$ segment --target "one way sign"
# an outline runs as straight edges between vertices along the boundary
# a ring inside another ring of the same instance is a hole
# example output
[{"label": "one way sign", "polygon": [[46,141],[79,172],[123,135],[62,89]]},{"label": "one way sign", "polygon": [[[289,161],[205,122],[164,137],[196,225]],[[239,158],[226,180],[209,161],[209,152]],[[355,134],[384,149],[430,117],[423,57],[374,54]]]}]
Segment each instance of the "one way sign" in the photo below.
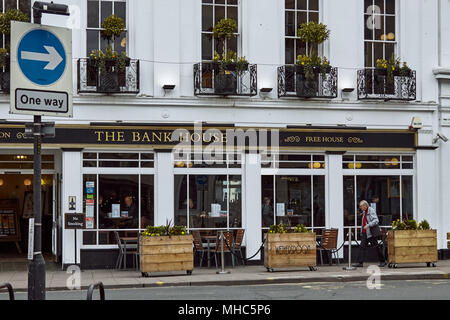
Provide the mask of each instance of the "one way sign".
[{"label": "one way sign", "polygon": [[65,28],[53,27],[15,21],[11,21],[11,94],[10,113],[72,117],[72,56],[71,52],[72,46],[72,30]]}]

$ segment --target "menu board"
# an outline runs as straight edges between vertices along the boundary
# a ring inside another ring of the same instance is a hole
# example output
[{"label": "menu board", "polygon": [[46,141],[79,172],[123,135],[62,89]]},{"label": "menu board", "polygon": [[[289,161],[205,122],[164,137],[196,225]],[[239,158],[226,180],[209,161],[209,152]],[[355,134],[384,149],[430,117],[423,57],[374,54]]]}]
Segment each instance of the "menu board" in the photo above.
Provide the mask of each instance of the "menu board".
[{"label": "menu board", "polygon": [[13,199],[9,199],[7,200],[0,200],[0,241],[9,241],[13,242],[16,241],[20,241],[20,230],[18,222],[18,201]]}]

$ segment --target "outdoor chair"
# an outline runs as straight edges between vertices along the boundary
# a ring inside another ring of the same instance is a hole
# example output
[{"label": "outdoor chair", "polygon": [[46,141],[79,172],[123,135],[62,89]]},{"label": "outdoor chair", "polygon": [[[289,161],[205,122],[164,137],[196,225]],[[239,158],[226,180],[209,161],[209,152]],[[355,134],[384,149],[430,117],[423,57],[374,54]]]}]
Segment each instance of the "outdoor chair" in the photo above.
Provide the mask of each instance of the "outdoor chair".
[{"label": "outdoor chair", "polygon": [[[114,231],[114,236],[118,245],[119,251],[118,259],[117,259],[115,268],[118,269],[121,267],[123,261],[123,267],[125,270],[126,266],[125,263],[123,258],[124,258],[125,253],[124,246],[121,241],[120,238],[118,231]],[[127,247],[127,251],[126,254],[129,255],[127,254],[133,255],[133,267],[137,269],[138,263],[138,256],[139,256],[137,248],[132,248],[128,249]]]},{"label": "outdoor chair", "polygon": [[339,258],[337,254],[338,252],[337,247],[338,229],[325,229],[324,231],[323,229],[321,240],[319,246],[318,244],[319,254],[320,252],[321,265],[323,265],[323,262],[322,251],[326,251],[328,255],[329,259],[329,263],[331,266],[332,262],[332,255],[334,254],[337,261],[338,266],[339,264]]},{"label": "outdoor chair", "polygon": [[[207,251],[214,252],[208,246],[208,245],[203,243],[201,238],[200,231],[194,231],[192,232],[193,238],[194,248],[195,252],[197,252],[201,253],[200,263],[200,267],[202,267],[203,259],[204,261],[204,256],[205,252],[209,252]],[[217,263],[216,261],[216,265],[217,267]]]},{"label": "outdoor chair", "polygon": [[[232,254],[233,238],[233,232],[231,231],[223,231],[223,251],[225,255],[225,253],[229,253],[231,254],[232,262],[232,266],[234,269],[234,255]],[[217,259],[217,255],[222,253],[221,252],[221,232],[217,231],[216,241],[215,254],[214,253],[215,259],[216,267],[218,266]]]},{"label": "outdoor chair", "polygon": [[[242,250],[242,243],[245,230],[246,229],[238,229],[235,236],[233,246],[232,248],[233,254],[236,254],[236,252],[239,252],[243,263],[245,266],[245,261],[243,257]],[[237,261],[239,261],[238,259]]]}]

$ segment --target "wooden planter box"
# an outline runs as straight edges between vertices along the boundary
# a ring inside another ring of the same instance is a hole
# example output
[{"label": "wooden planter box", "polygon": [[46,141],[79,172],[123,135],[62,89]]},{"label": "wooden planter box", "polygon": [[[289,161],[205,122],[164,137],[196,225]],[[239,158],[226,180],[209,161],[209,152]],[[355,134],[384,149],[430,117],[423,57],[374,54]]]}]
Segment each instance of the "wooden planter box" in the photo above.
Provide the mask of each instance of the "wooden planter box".
[{"label": "wooden planter box", "polygon": [[391,230],[388,234],[388,255],[389,267],[396,267],[396,263],[426,263],[428,266],[433,265],[434,267],[438,259],[437,248],[437,230]]},{"label": "wooden planter box", "polygon": [[148,276],[148,272],[175,271],[185,271],[189,274],[191,274],[194,266],[193,243],[193,239],[192,235],[184,235],[180,236],[173,236],[145,237],[141,236],[139,239],[140,265],[140,270],[143,276]]},{"label": "wooden planter box", "polygon": [[316,270],[316,233],[287,233],[283,234],[277,233],[267,233],[264,248],[264,265],[268,271],[273,271],[273,268],[298,267],[307,266],[311,270]]}]

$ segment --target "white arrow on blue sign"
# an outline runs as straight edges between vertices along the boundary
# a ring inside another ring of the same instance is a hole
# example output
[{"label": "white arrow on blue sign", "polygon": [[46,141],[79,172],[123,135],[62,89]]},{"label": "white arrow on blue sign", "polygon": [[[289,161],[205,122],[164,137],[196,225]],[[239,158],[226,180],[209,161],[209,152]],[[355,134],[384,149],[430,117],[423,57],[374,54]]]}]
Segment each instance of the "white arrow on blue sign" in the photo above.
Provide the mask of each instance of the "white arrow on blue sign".
[{"label": "white arrow on blue sign", "polygon": [[28,32],[21,40],[18,46],[18,50],[17,54],[18,62],[20,68],[25,77],[35,84],[43,86],[50,85],[54,83],[60,79],[65,70],[66,64],[66,55],[64,47],[59,39],[52,33],[46,30],[40,29],[36,29]]}]

